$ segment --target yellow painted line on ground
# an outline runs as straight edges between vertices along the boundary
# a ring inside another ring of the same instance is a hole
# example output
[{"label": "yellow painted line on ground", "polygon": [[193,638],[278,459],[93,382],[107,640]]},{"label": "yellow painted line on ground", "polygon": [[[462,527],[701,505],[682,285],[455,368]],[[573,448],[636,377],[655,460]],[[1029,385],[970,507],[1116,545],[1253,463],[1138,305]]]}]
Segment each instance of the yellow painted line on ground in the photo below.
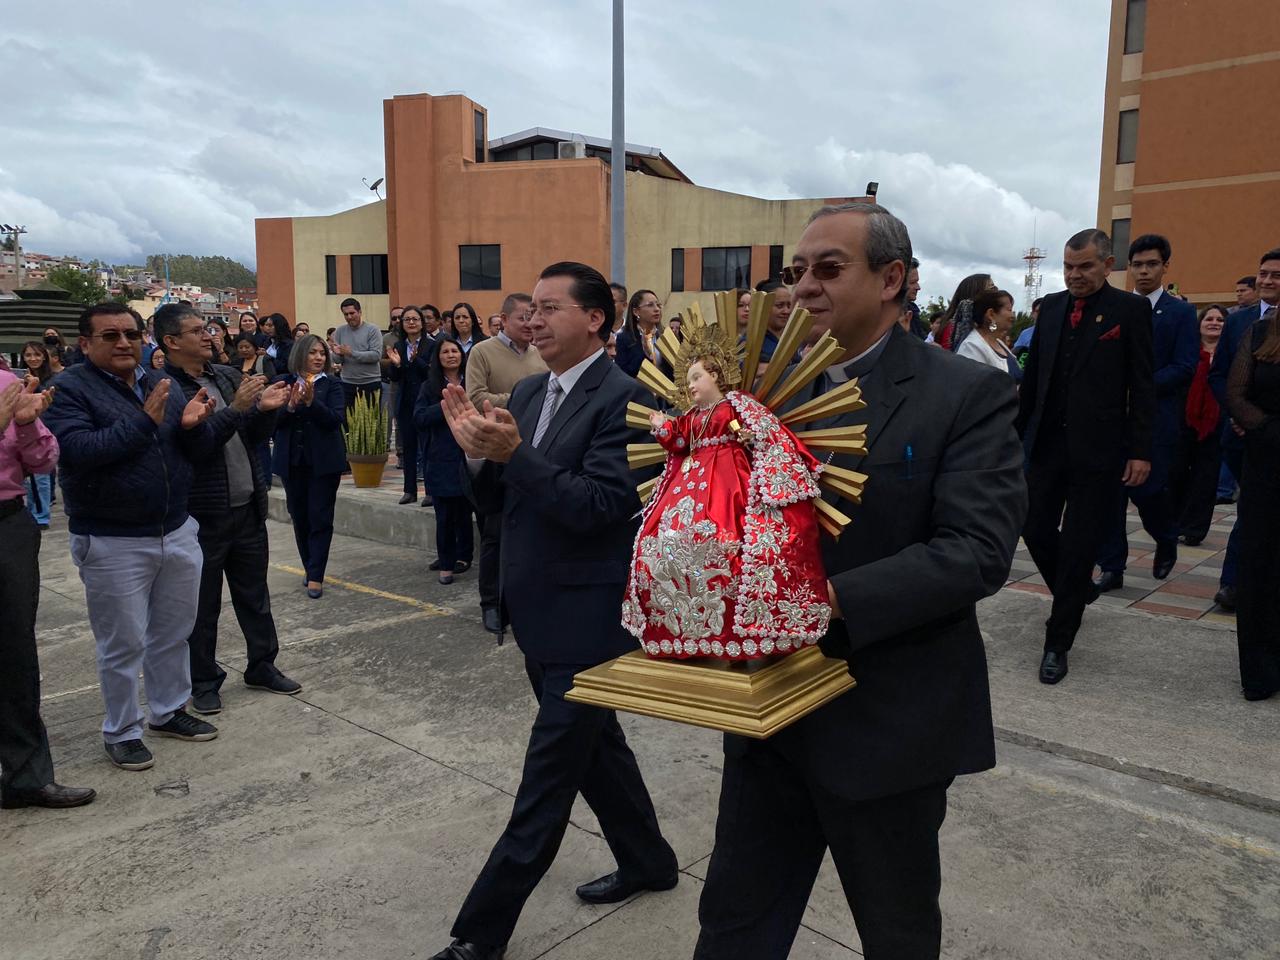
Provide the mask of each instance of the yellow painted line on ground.
[{"label": "yellow painted line on ground", "polygon": [[[324,586],[336,586],[355,592],[373,596],[406,604],[427,612],[433,616],[454,615],[454,610],[414,598],[401,595],[345,580],[326,576]],[[274,569],[297,576],[305,576],[305,571],[301,568],[279,563],[271,563]]]}]

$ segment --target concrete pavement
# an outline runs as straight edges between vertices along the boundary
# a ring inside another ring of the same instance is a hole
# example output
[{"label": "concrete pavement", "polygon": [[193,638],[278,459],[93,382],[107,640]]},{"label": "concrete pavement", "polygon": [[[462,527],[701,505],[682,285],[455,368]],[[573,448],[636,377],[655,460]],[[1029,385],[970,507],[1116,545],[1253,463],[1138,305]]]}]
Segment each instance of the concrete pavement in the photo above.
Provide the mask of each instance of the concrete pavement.
[{"label": "concrete pavement", "polygon": [[[228,605],[219,642],[229,673],[219,739],[203,745],[154,739],[155,769],[131,774],[111,768],[102,750],[92,642],[60,518],[44,544],[40,626],[46,714],[60,781],[98,787],[100,800],[81,810],[0,812],[0,956],[7,960],[163,958],[426,958],[447,943],[451,919],[509,814],[533,707],[514,644],[498,648],[479,627],[473,573],[447,588],[435,584],[422,551],[339,537],[324,599],[305,598],[288,528],[273,522],[271,584],[283,648],[279,665],[306,686],[297,699],[248,690],[240,684],[243,644]],[[1064,684],[1048,689],[1035,681],[1044,598],[1008,589],[979,608],[990,658],[1000,758],[996,771],[956,782],[943,834],[945,958],[1273,958],[1280,935],[1280,701],[1246,704],[1239,695],[1232,633],[1220,626],[1091,607]],[[580,804],[560,855],[527,907],[507,955],[512,958],[688,957],[696,936],[696,904],[713,838],[720,755],[716,734],[642,718],[623,719],[684,875],[676,890],[605,908],[579,903],[572,887],[614,867],[589,810]],[[860,956],[856,931],[829,861],[819,879],[791,957],[809,959]]]}]

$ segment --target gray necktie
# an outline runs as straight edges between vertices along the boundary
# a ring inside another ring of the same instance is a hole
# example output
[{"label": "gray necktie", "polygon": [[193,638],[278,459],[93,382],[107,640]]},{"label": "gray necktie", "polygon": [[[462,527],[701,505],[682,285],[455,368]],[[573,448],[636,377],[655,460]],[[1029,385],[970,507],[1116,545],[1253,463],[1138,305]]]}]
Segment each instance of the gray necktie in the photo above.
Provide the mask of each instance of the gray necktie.
[{"label": "gray necktie", "polygon": [[533,439],[533,447],[538,448],[559,406],[563,391],[558,379],[552,374],[548,381],[546,394],[538,423],[536,427]]}]

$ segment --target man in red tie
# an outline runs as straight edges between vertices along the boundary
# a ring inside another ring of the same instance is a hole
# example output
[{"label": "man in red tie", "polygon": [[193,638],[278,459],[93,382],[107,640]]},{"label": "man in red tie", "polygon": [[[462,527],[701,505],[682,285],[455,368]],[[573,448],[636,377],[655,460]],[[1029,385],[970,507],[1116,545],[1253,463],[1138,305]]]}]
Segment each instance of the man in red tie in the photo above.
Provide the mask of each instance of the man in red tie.
[{"label": "man in red tie", "polygon": [[1114,265],[1110,238],[1102,231],[1089,228],[1068,239],[1064,253],[1064,277],[1068,290],[1045,297],[1031,345],[1021,392],[1018,425],[1026,451],[1029,507],[1023,538],[1053,597],[1039,676],[1042,683],[1056,684],[1067,674],[1067,656],[1081,623],[1084,607],[1098,597],[1091,573],[1114,506],[1116,477],[1129,487],[1141,486],[1149,474],[1156,402],[1153,375],[1152,312],[1148,299],[1112,287],[1106,280]]}]

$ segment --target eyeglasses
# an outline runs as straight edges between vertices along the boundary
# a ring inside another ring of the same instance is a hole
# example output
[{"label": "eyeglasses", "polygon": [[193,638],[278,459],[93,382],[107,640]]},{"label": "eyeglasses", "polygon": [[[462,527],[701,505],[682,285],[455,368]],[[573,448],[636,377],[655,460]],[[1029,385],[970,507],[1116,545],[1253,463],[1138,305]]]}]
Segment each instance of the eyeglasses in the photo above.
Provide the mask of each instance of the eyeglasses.
[{"label": "eyeglasses", "polygon": [[781,273],[782,282],[789,286],[794,286],[800,283],[805,274],[812,271],[814,278],[820,282],[826,282],[836,279],[843,268],[862,261],[820,261],[808,266],[794,266],[784,267]]},{"label": "eyeglasses", "polygon": [[136,342],[141,340],[143,336],[143,332],[135,328],[121,331],[115,329],[103,331],[99,333],[91,334],[90,338],[96,338],[100,339],[105,343],[115,343],[119,341],[122,336],[130,342]]},{"label": "eyeglasses", "polygon": [[551,302],[552,303],[531,304],[530,317],[545,316],[549,316],[560,311],[565,307],[577,307],[580,309],[586,309],[583,305],[574,303],[562,304]]}]

